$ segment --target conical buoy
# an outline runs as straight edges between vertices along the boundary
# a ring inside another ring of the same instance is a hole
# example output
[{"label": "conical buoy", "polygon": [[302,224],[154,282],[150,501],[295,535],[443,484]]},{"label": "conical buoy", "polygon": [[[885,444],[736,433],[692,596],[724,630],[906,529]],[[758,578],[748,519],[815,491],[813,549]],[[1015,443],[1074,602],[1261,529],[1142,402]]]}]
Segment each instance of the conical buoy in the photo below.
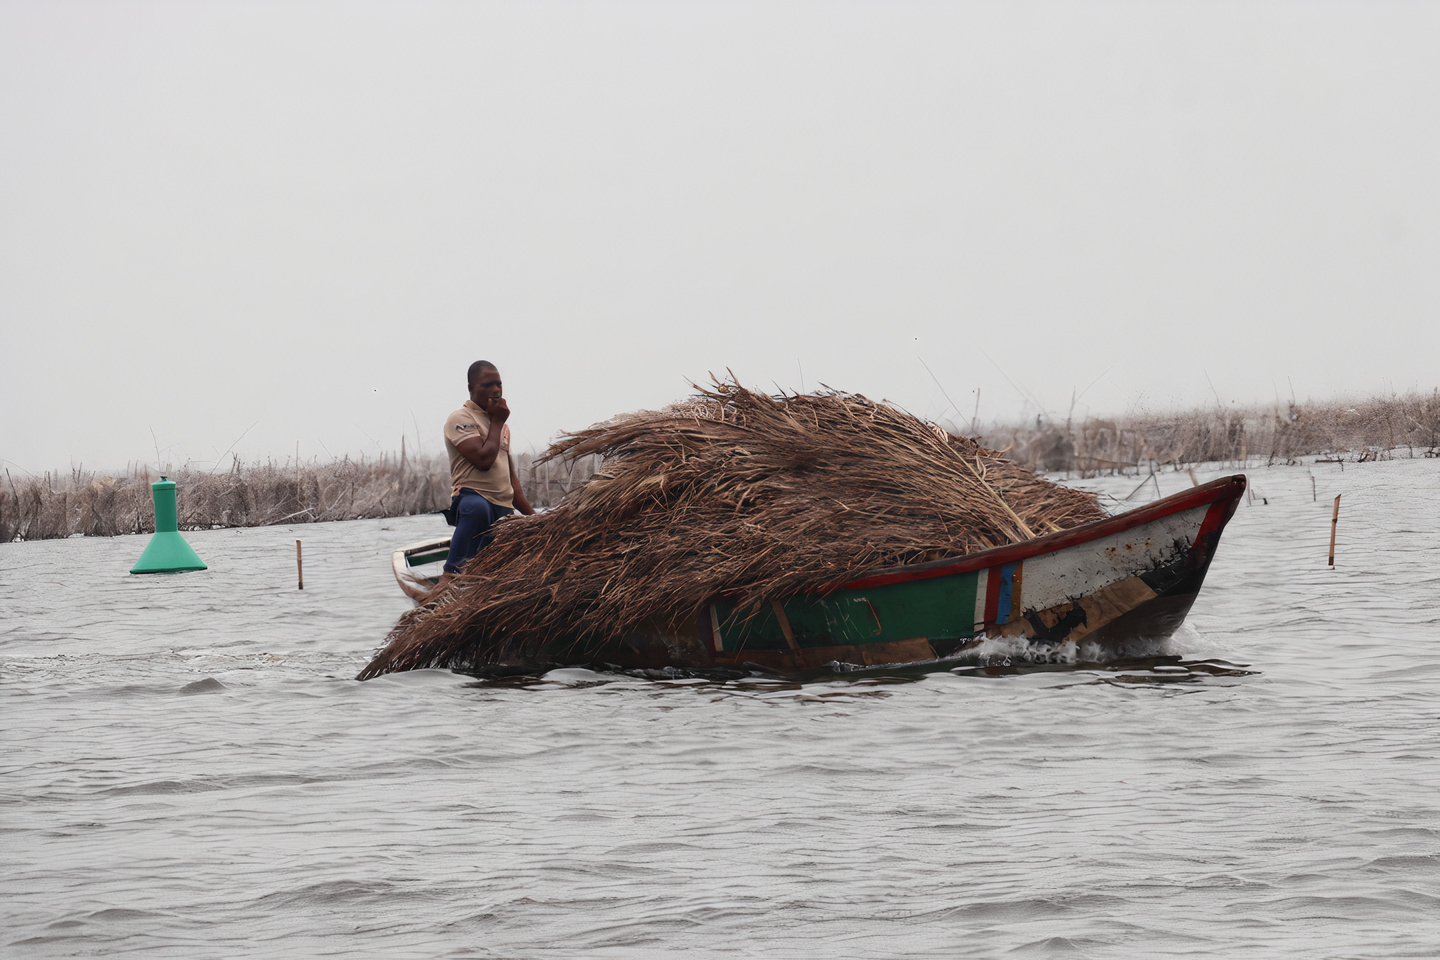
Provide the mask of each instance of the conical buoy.
[{"label": "conical buoy", "polygon": [[178,531],[176,492],[176,484],[163,475],[160,480],[151,484],[156,520],[156,531],[135,566],[130,572],[134,574],[205,570],[206,566]]}]

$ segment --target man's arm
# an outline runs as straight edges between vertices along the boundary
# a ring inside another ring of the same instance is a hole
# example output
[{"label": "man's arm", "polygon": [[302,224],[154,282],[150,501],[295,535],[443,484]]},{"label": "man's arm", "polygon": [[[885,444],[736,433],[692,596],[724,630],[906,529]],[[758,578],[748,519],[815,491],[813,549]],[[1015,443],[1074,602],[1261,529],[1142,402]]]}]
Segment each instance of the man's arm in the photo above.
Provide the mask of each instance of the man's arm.
[{"label": "man's arm", "polygon": [[494,463],[500,450],[500,443],[504,430],[504,425],[509,415],[508,407],[503,399],[498,399],[492,403],[489,413],[491,425],[485,437],[476,436],[468,437],[455,443],[456,449],[470,462],[481,470],[489,470]]},{"label": "man's arm", "polygon": [[512,487],[513,501],[516,508],[521,514],[528,516],[534,515],[535,511],[524,495],[513,460],[506,452],[509,459],[509,469]]}]

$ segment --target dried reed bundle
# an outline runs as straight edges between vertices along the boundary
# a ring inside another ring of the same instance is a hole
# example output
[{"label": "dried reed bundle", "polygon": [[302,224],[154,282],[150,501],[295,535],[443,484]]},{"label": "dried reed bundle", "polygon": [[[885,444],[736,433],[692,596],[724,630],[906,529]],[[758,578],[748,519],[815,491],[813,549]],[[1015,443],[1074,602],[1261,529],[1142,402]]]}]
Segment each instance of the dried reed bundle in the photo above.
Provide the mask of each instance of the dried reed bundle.
[{"label": "dried reed bundle", "polygon": [[494,540],[436,600],[401,617],[384,648],[359,676],[433,666],[467,667],[523,657],[556,636],[581,644],[615,638],[647,618],[697,610],[707,601],[724,595],[750,608],[797,592],[830,590],[863,570],[969,553],[1103,517],[1093,496],[1050,483],[995,453],[884,404],[839,392],[769,396],[722,382],[669,409],[626,415],[562,439],[546,453],[546,460],[603,455],[603,468],[549,513],[498,524]]}]

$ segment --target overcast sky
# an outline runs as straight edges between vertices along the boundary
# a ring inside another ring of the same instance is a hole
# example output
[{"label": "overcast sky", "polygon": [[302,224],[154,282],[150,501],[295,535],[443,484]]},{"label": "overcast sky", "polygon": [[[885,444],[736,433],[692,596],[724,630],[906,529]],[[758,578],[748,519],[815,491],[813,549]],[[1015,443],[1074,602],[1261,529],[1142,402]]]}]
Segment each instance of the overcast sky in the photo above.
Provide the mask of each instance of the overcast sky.
[{"label": "overcast sky", "polygon": [[711,370],[769,390],[830,386],[890,400],[926,418],[982,419],[1080,415],[1436,389],[1440,366],[1440,3],[1411,3],[539,2],[0,2],[0,466],[15,470],[124,468],[127,463],[306,458],[438,447],[443,418],[465,399],[464,368],[483,357],[503,370],[517,449],[542,448],[556,432],[680,398]]}]

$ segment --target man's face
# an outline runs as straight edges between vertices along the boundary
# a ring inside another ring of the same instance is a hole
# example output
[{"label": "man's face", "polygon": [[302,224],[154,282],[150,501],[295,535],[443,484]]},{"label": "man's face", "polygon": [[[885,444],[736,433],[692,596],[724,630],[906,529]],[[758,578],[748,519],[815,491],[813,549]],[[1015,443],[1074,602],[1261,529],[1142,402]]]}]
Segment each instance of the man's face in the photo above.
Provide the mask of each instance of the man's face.
[{"label": "man's face", "polygon": [[498,370],[485,368],[478,373],[476,380],[471,386],[470,391],[471,399],[483,410],[488,411],[491,403],[503,396],[502,380]]}]

